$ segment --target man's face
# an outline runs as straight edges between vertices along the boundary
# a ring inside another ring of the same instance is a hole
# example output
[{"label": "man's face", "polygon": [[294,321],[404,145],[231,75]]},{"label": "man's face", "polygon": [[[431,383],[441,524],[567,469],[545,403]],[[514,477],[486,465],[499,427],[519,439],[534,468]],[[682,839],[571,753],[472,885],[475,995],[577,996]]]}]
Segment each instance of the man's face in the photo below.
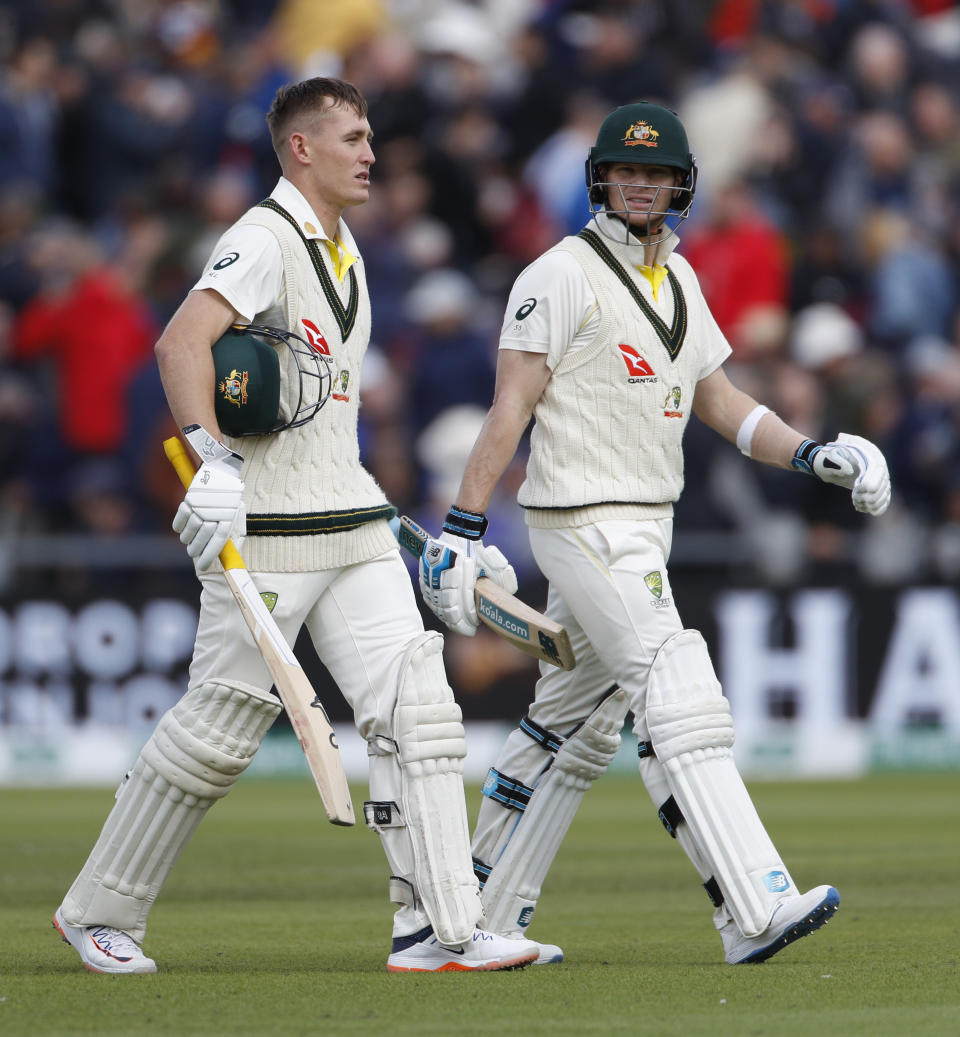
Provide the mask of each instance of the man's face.
[{"label": "man's face", "polygon": [[651,233],[663,223],[674,194],[671,188],[678,186],[682,173],[673,167],[622,162],[608,164],[600,168],[600,175],[608,185],[605,189],[608,209],[615,212],[629,212],[628,219],[632,230],[642,235]]},{"label": "man's face", "polygon": [[369,196],[370,170],[375,160],[371,145],[373,135],[368,120],[358,115],[350,106],[326,107],[323,113],[314,120],[305,136],[310,147],[310,178],[314,187],[332,206],[343,208],[363,204]]}]

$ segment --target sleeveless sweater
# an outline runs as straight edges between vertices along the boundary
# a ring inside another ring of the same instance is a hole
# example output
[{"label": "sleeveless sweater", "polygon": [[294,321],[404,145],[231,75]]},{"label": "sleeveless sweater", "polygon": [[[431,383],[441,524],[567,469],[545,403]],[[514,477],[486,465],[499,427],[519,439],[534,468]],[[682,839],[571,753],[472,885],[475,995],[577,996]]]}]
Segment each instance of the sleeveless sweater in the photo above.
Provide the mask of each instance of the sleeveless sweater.
[{"label": "sleeveless sweater", "polygon": [[[326,248],[301,234],[295,220],[272,198],[250,209],[237,223],[265,227],[275,235],[282,251],[285,286],[286,328],[312,343],[319,341],[312,328],[319,329],[333,359],[333,394],[308,424],[270,435],[225,440],[243,456],[244,497],[247,510],[247,536],[242,553],[250,570],[288,572],[336,568],[370,559],[397,545],[386,521],[395,513],[375,479],[360,463],[358,434],[359,376],[371,329],[370,307],[362,261],[358,258],[341,284],[333,270]],[[288,349],[280,345],[277,350],[281,367],[281,417],[288,418],[296,408],[299,389],[297,362]]]},{"label": "sleeveless sweater", "polygon": [[668,293],[668,305],[660,310],[644,296],[644,280],[631,263],[628,247],[606,239],[589,227],[576,236],[566,237],[550,251],[568,251],[582,268],[598,301],[600,327],[592,344],[566,353],[558,363],[536,407],[526,478],[517,495],[530,525],[544,527],[581,524],[603,518],[668,518],[683,488],[682,437],[690,416],[696,383],[724,360],[730,349],[718,333],[690,265],[674,252],[667,261],[668,274],[659,291]]}]

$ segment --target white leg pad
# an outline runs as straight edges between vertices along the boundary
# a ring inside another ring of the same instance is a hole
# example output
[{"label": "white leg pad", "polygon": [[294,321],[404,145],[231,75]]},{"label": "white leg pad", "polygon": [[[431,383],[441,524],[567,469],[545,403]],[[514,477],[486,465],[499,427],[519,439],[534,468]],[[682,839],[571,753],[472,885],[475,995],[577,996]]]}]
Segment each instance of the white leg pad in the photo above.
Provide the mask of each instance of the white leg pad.
[{"label": "white leg pad", "polygon": [[[490,775],[487,776],[473,836],[472,846],[475,868],[479,866],[481,883],[485,882],[491,867],[501,856],[528,804],[504,802],[501,798],[490,795]],[[492,771],[496,774],[508,775],[518,785],[532,793],[543,774],[553,764],[556,748],[549,750],[531,739],[522,728],[516,728],[509,735],[499,752]]]},{"label": "white leg pad", "polygon": [[277,699],[213,682],[190,690],[172,709],[165,713],[116,793],[117,800],[83,869],[68,892],[62,906],[63,919],[71,925],[105,925],[124,930],[141,944],[145,935],[147,915],[171,869],[205,813],[216,800],[225,796],[249,763],[281,708]]},{"label": "white leg pad", "polygon": [[756,936],[766,928],[775,906],[783,896],[795,893],[794,883],[761,822],[733,760],[732,746],[734,739],[730,707],[720,688],[703,638],[696,630],[684,630],[667,639],[661,646],[650,671],[645,718],[656,755],[665,770],[669,787],[694,838],[723,894],[726,906],[745,936]]},{"label": "white leg pad", "polygon": [[508,841],[493,866],[482,892],[485,928],[495,933],[506,934],[523,931],[530,923],[546,876],[586,791],[604,772],[619,748],[621,731],[627,710],[627,696],[619,689],[598,706],[583,725],[563,741],[552,764],[539,781],[520,818],[510,830]]},{"label": "white leg pad", "polygon": [[367,827],[378,833],[391,872],[389,886],[391,902],[399,906],[394,918],[394,936],[406,936],[429,925],[430,921],[424,910],[416,882],[414,853],[402,806],[402,777],[396,741],[386,738],[375,738],[368,743],[370,788],[371,800],[364,803],[364,814]]},{"label": "white leg pad", "polygon": [[442,661],[442,637],[433,631],[420,636],[411,646],[403,663],[393,727],[401,766],[402,809],[413,850],[416,889],[440,943],[458,944],[470,939],[482,911],[478,883],[472,867],[462,773],[466,747],[461,711],[447,682]]},{"label": "white leg pad", "polygon": [[[659,811],[672,794],[665,769],[655,755],[642,756],[639,762],[639,771],[649,796]],[[687,824],[681,824],[669,831],[674,836],[688,857],[703,881],[705,888],[712,878],[712,868],[696,841],[695,837]],[[640,744],[651,742],[645,717],[635,717],[634,731]]]}]

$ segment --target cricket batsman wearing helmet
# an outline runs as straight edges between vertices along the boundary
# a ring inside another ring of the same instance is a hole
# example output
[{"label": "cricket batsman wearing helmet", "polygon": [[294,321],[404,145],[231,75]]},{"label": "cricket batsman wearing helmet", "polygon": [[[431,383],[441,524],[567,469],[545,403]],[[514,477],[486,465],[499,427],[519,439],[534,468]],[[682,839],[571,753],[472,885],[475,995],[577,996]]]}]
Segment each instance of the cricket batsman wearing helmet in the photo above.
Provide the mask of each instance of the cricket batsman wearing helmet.
[{"label": "cricket batsman wearing helmet", "polygon": [[[678,254],[675,228],[691,211],[698,173],[682,122],[669,108],[645,101],[619,107],[605,119],[585,164],[591,216],[578,235],[566,237],[523,271],[512,288],[502,328],[494,400],[470,457],[441,538],[464,559],[486,529],[485,509],[532,416],[535,420],[525,480],[518,493],[537,563],[549,582],[547,615],[567,628],[579,664],[570,672],[542,665],[533,703],[489,771],[472,845],[487,927],[501,934],[526,932],[547,872],[586,788],[601,775],[617,750],[625,714],[632,713],[641,777],[664,825],[690,859],[713,905],[713,919],[728,963],[761,962],[830,919],[840,896],[829,884],[802,893],[766,832],[734,763],[732,718],[700,632],[683,627],[668,575],[673,505],[683,488],[682,434],[692,412],[752,459],[847,488],[856,510],[879,516],[891,499],[887,464],[874,444],[851,434],[821,445],[732,385],[722,366],[732,351],[712,317],[691,266]],[[472,634],[463,603],[471,597],[475,567],[455,565],[437,574],[426,560],[420,564],[423,599],[453,629]],[[563,960],[561,948],[542,944],[538,963]]]},{"label": "cricket batsman wearing helmet", "polygon": [[[188,689],[181,701],[165,714],[122,783],[99,840],[55,915],[55,925],[89,970],[112,973],[155,973],[157,965],[141,951],[149,912],[178,856],[209,808],[227,793],[249,764],[280,709],[271,678],[215,560],[228,537],[246,538],[244,557],[262,595],[269,595],[278,628],[291,645],[303,625],[351,708],[370,757],[370,799],[363,807],[368,827],[378,832],[390,869],[389,894],[396,907],[387,969],[398,972],[470,971],[520,967],[539,956],[537,945],[478,930],[481,904],[472,865],[462,779],[465,746],[461,715],[443,671],[441,634],[426,632],[389,521],[395,511],[360,461],[358,438],[359,376],[372,325],[363,262],[341,213],[367,200],[374,158],[366,102],[353,85],[316,77],[280,89],[266,118],[283,175],[269,198],[252,208],[221,238],[201,278],[169,323],[156,347],[170,409],[202,462],[173,524],[196,563],[202,586],[199,624]],[[512,570],[492,547],[486,559],[486,574],[516,589]]]}]

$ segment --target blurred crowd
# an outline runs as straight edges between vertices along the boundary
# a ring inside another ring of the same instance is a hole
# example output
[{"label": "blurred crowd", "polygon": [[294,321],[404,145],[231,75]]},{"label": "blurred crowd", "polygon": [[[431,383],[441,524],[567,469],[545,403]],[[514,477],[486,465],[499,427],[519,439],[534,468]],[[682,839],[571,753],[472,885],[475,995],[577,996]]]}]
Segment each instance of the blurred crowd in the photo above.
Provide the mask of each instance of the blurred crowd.
[{"label": "blurred crowd", "polygon": [[[687,435],[687,489],[677,513],[677,534],[726,531],[769,578],[792,579],[816,566],[854,566],[878,581],[960,578],[960,12],[943,0],[248,0],[4,0],[0,28],[0,535],[89,531],[106,535],[167,530],[180,492],[158,446],[173,431],[151,351],[158,333],[197,278],[218,235],[249,206],[269,194],[279,174],[263,117],[278,85],[312,75],[340,75],[368,97],[377,159],[370,202],[346,215],[364,256],[373,305],[373,342],[364,374],[361,443],[368,463],[396,505],[434,527],[447,508],[492,392],[498,330],[509,285],[525,264],[588,218],[582,161],[609,109],[642,97],[666,103],[681,113],[701,172],[692,218],[680,228],[681,244],[735,353],[727,368],[734,379],[815,439],[850,431],[878,442],[890,461],[896,497],[888,515],[866,527],[840,492],[809,478],[754,466],[694,420]],[[524,469],[520,456],[491,506],[491,536],[522,571],[531,565],[515,493]]]}]

